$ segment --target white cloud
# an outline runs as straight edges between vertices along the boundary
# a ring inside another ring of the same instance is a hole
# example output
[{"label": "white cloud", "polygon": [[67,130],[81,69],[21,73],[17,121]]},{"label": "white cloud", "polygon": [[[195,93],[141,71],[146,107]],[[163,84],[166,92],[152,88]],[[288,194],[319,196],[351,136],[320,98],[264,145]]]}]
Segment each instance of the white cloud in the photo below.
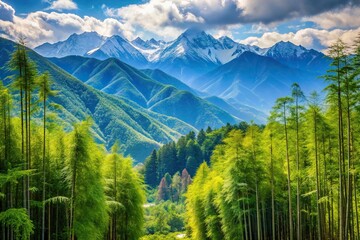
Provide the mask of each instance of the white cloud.
[{"label": "white cloud", "polygon": [[314,48],[318,50],[323,50],[333,44],[336,40],[340,38],[347,44],[352,44],[356,38],[360,33],[360,27],[356,29],[346,30],[337,29],[331,30],[321,30],[312,28],[308,28],[302,29],[296,32],[285,33],[283,34],[276,32],[269,32],[265,33],[260,37],[251,37],[238,41],[244,44],[255,45],[264,48],[270,47],[276,43],[280,41],[290,41],[297,45],[301,45],[308,48]]},{"label": "white cloud", "polygon": [[192,27],[200,27],[210,29],[223,28],[238,24],[254,23],[260,26],[275,24],[285,20],[290,19],[311,16],[333,9],[344,7],[348,4],[358,2],[358,0],[318,0],[314,2],[313,0],[299,0],[295,1],[283,0],[174,0],[170,1],[166,0],[151,0],[145,3],[129,5],[125,7],[115,9],[104,6],[102,8],[105,14],[111,17],[120,18],[137,29],[144,31],[149,31],[161,35],[164,33],[173,37],[181,30]]},{"label": "white cloud", "polygon": [[5,3],[0,0],[0,20],[7,21],[13,21],[13,17],[15,13],[15,10],[9,5]]},{"label": "white cloud", "polygon": [[31,13],[24,18],[13,15],[13,22],[0,20],[0,32],[4,35],[13,40],[17,40],[19,36],[25,37],[29,47],[34,47],[45,42],[55,42],[65,40],[70,35],[74,33],[81,33],[85,31],[95,31],[104,36],[121,35],[129,38],[133,37],[132,32],[133,30],[116,19],[110,18],[103,20],[99,20],[93,17],[85,16],[84,18],[74,14],[51,12],[49,13],[40,11]]},{"label": "white cloud", "polygon": [[78,9],[77,4],[75,3],[71,0],[56,0],[52,2],[49,8],[47,9],[60,10],[74,10]]},{"label": "white cloud", "polygon": [[359,27],[360,25],[360,7],[349,6],[347,7],[342,9],[338,9],[334,11],[331,11],[320,14],[313,17],[305,18],[304,17],[304,21],[310,21],[315,23],[319,26],[325,29],[340,28],[346,28]]},{"label": "white cloud", "polygon": [[[248,0],[151,0],[146,3],[115,9],[108,8],[104,4],[102,8],[109,18],[101,20],[88,16],[81,17],[75,14],[54,12],[46,12],[40,11],[31,13],[24,17],[15,16],[15,10],[9,5],[0,0],[0,34],[14,40],[21,36],[26,37],[30,48],[46,42],[54,42],[65,40],[69,35],[86,31],[95,31],[102,35],[109,36],[116,34],[121,35],[131,40],[134,36],[134,32],[143,37],[156,36],[168,40],[172,40],[182,33],[185,28],[192,27],[204,27],[216,36],[225,35],[231,36],[240,25],[245,16],[255,15]],[[322,50],[330,45],[332,41],[340,37],[346,42],[350,42],[359,34],[360,21],[358,17],[360,11],[358,7],[346,7],[345,9],[321,14],[307,19],[316,23],[327,30],[308,28],[293,32],[279,34],[273,24],[262,24],[257,22],[250,31],[259,33],[264,32],[261,37],[250,37],[241,41],[243,43],[268,47],[281,40],[290,41],[304,46]],[[346,29],[333,29],[338,25]],[[285,0],[269,0],[270,2],[277,1],[281,2]],[[304,3],[311,0],[300,0]],[[258,2],[264,0],[253,0]],[[59,2],[64,0],[52,2]]]},{"label": "white cloud", "polygon": [[138,5],[131,5],[117,9],[112,9],[105,6],[102,7],[106,15],[110,17],[115,17],[123,19],[128,24],[138,29],[139,28],[143,30],[151,32],[166,39],[170,39],[179,35],[183,31],[181,30],[188,27],[186,26],[203,24],[204,20],[201,16],[197,16],[195,13],[185,10],[190,6],[190,1],[183,1],[177,0],[173,1],[161,0],[151,0],[150,2]]}]

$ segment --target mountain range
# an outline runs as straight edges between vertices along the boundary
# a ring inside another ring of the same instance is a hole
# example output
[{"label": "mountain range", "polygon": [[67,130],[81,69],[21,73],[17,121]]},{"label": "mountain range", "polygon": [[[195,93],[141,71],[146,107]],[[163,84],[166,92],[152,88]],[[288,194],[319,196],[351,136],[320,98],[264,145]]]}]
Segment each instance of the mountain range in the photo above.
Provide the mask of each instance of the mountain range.
[{"label": "mountain range", "polygon": [[[157,71],[140,71],[114,58],[110,58],[103,61],[92,58],[86,58],[78,56],[70,56],[63,58],[55,58],[49,59],[54,63],[88,85],[93,87],[106,93],[121,97],[128,100],[145,109],[179,119],[198,129],[205,128],[209,126],[217,128],[227,123],[235,123],[239,120],[223,110],[195,95],[191,91],[191,89],[176,79],[166,78],[170,81],[165,81],[165,72],[162,78],[153,74]],[[146,72],[151,76],[157,78],[152,78],[146,74]]]},{"label": "mountain range", "polygon": [[[60,105],[61,109],[54,109],[65,128],[71,128],[71,123],[82,120],[89,116],[94,120],[93,132],[99,143],[103,143],[109,148],[116,140],[120,140],[122,149],[125,154],[129,154],[138,161],[142,161],[154,149],[165,143],[178,138],[189,131],[196,131],[208,127],[217,128],[228,123],[234,124],[240,121],[240,119],[208,101],[199,97],[196,92],[180,81],[159,70],[139,70],[114,58],[102,60],[77,56],[71,56],[63,58],[45,58],[29,49],[29,56],[36,64],[39,72],[48,71],[53,79],[53,88],[60,93],[55,97],[51,98],[51,101]],[[5,66],[15,48],[16,44],[8,40],[0,38],[0,64]],[[5,84],[9,84],[9,77],[13,73],[0,69],[0,79],[4,79]]]},{"label": "mountain range", "polygon": [[[190,131],[196,131],[208,127],[217,128],[228,123],[233,124],[243,120],[264,123],[268,112],[276,99],[289,94],[293,82],[298,82],[306,94],[313,90],[321,91],[323,87],[322,81],[317,79],[320,75],[324,74],[331,60],[322,53],[286,42],[280,42],[267,49],[240,44],[227,37],[215,38],[201,30],[191,29],[186,31],[173,41],[169,42],[152,39],[146,41],[138,37],[132,41],[120,36],[105,37],[93,32],[71,35],[67,40],[52,44],[46,43],[28,52],[37,65],[39,72],[49,71],[54,81],[53,88],[59,91],[58,95],[50,100],[62,106],[60,109],[55,109],[65,128],[71,128],[71,123],[82,120],[89,116],[94,119],[93,131],[99,143],[103,143],[109,148],[116,140],[120,140],[123,152],[130,155],[138,161],[142,161],[154,149]],[[15,42],[0,38],[0,64],[5,65],[15,47]],[[7,77],[13,73],[0,70],[0,77],[8,85]]]},{"label": "mountain range", "polygon": [[[295,45],[290,42],[279,42],[269,48],[261,48],[238,43],[226,36],[217,39],[203,31],[198,29],[189,29],[173,41],[168,42],[151,39],[146,41],[138,37],[134,41],[129,41],[120,36],[104,37],[95,32],[71,35],[67,40],[53,44],[44,44],[34,49],[43,56],[60,58],[66,56],[75,55],[96,58],[102,60],[114,57],[137,68],[163,72],[181,81],[194,90],[186,89],[190,92],[194,91],[204,97],[217,97],[222,99],[233,108],[239,111],[247,107],[251,108],[252,114],[257,111],[268,113],[275,99],[289,93],[292,82],[298,82],[308,94],[310,90],[321,91],[324,85],[321,81],[317,79],[320,75],[324,74],[330,63],[330,59],[320,52]],[[74,54],[73,49],[77,44],[81,44],[80,51]],[[93,39],[87,44],[83,44],[86,38]]]}]

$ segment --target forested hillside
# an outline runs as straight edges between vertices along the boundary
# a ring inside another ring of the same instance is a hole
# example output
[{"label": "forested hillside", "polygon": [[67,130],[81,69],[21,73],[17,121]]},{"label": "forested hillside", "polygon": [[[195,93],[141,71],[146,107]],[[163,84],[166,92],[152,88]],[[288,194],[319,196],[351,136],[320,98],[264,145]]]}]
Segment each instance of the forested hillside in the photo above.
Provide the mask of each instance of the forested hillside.
[{"label": "forested hillside", "polygon": [[[159,147],[162,143],[174,140],[195,128],[178,119],[149,111],[122,98],[103,93],[83,83],[43,57],[28,49],[28,56],[36,63],[36,67],[39,72],[44,72],[48,71],[53,81],[53,88],[59,93],[49,98],[49,102],[54,103],[58,107],[52,110],[57,112],[59,117],[59,124],[65,125],[67,129],[71,129],[71,124],[84,119],[89,115],[94,121],[92,128],[95,132],[96,142],[105,143],[108,149],[119,139],[123,154],[127,155],[130,154],[136,161],[143,161],[150,152],[155,148]],[[11,57],[11,54],[16,47],[15,43],[5,39],[0,38],[0,63],[2,66],[0,73],[0,78],[6,85],[10,84],[11,80],[10,76],[16,74],[7,68],[7,63]],[[14,110],[19,110],[19,95],[17,91],[12,91],[14,98]],[[40,112],[34,112],[38,117]],[[53,108],[53,104],[49,108]]]},{"label": "forested hillside", "polygon": [[343,42],[339,41],[328,50],[333,61],[327,75],[323,76],[327,84],[326,91],[326,99],[322,100],[316,91],[309,96],[304,96],[299,85],[293,83],[292,92],[288,97],[278,99],[267,124],[264,129],[252,124],[245,131],[232,130],[221,144],[217,145],[209,163],[204,162],[199,168],[186,194],[186,221],[190,228],[189,232],[193,239],[359,239],[359,187],[358,180],[359,160],[359,99],[360,45],[356,45],[356,54],[349,57]]},{"label": "forested hillside", "polygon": [[[51,77],[48,72],[42,73],[37,72],[35,63],[28,57],[27,50],[24,46],[19,44],[13,53],[7,65],[14,74],[11,78],[10,87],[5,87],[0,83],[0,171],[0,207],[1,239],[138,239],[142,234],[142,228],[144,221],[143,212],[143,204],[145,200],[145,188],[141,175],[133,168],[131,159],[123,157],[119,152],[119,147],[117,143],[112,147],[111,153],[107,152],[104,146],[97,144],[94,139],[95,132],[90,128],[94,121],[89,118],[85,121],[75,124],[70,132],[65,132],[56,115],[50,108],[49,98],[58,94],[53,88]],[[17,100],[20,104],[14,107],[12,92],[17,93]],[[33,118],[34,112],[39,111],[41,107],[41,118]]]},{"label": "forested hillside", "polygon": [[[333,60],[326,75],[318,81],[326,81],[325,96],[315,92],[308,96],[304,95],[299,85],[294,83],[288,96],[278,99],[265,126],[260,126],[253,123],[228,126],[215,130],[200,131],[197,136],[193,132],[181,138],[175,143],[170,143],[155,151],[146,159],[144,171],[146,183],[156,189],[154,195],[159,207],[171,203],[186,207],[186,213],[182,215],[183,229],[191,239],[359,239],[359,164],[359,104],[360,44],[355,46],[355,54],[348,55],[349,48],[339,41],[328,50]],[[169,230],[158,228],[160,233],[172,232],[175,225],[169,220]],[[183,199],[178,200],[177,193],[187,188]]]}]

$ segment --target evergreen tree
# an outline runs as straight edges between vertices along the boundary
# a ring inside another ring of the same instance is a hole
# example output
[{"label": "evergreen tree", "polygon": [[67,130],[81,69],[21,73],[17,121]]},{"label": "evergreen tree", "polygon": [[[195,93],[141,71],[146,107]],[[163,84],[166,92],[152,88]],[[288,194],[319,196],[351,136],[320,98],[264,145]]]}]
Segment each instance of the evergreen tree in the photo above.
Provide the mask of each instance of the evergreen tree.
[{"label": "evergreen tree", "polygon": [[151,154],[145,161],[145,173],[144,171],[145,179],[145,183],[154,188],[155,187],[159,184],[158,176],[157,161],[157,151],[154,149]]},{"label": "evergreen tree", "polygon": [[186,147],[186,153],[187,157],[186,168],[190,175],[195,175],[196,170],[202,162],[202,154],[201,150],[199,146],[194,140],[190,139],[191,140],[188,140]]}]

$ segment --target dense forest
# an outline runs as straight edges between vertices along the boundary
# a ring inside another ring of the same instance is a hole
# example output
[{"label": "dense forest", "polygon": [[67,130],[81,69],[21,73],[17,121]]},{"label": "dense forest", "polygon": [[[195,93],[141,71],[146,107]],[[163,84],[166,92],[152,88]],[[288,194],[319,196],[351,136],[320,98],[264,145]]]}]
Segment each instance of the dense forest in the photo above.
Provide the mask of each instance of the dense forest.
[{"label": "dense forest", "polygon": [[118,142],[109,150],[93,140],[92,120],[88,119],[73,125],[72,130],[64,129],[56,114],[57,105],[49,101],[58,93],[52,88],[51,77],[47,72],[38,73],[23,44],[19,43],[6,68],[10,76],[10,85],[0,85],[0,207],[1,239],[170,239],[185,238],[197,239],[360,239],[358,181],[360,134],[359,82],[360,76],[360,40],[351,48],[346,46],[339,40],[327,51],[333,60],[327,74],[318,80],[329,83],[323,93],[314,92],[306,97],[298,84],[294,83],[290,95],[277,100],[266,125],[262,126],[243,122],[214,130],[210,128],[190,133],[153,151],[142,166],[133,167],[132,159],[123,156]]},{"label": "dense forest", "polygon": [[88,119],[83,122],[74,124],[72,132],[66,132],[57,120],[56,108],[47,100],[57,93],[51,87],[51,76],[46,72],[41,74],[37,73],[35,65],[28,56],[27,51],[23,44],[19,44],[6,68],[12,73],[10,86],[6,87],[0,84],[0,110],[1,114],[0,125],[1,136],[0,143],[0,201],[1,239],[137,239],[142,235],[145,194],[145,189],[141,175],[133,169],[132,160],[119,154],[120,150],[117,143],[113,146],[109,154],[103,146],[95,143],[91,130],[92,120]]},{"label": "dense forest", "polygon": [[[252,124],[245,131],[232,130],[226,137],[221,144],[217,145],[209,163],[202,162],[186,194],[186,221],[189,226],[189,232],[193,239],[359,239],[359,187],[358,182],[359,172],[359,110],[360,41],[354,49],[349,49],[339,40],[328,51],[333,60],[328,72],[323,78],[328,84],[325,90],[325,100],[321,101],[321,94],[315,93],[305,97],[298,84],[293,84],[291,95],[277,100],[265,129]],[[355,50],[355,54],[349,54],[350,50]]]},{"label": "dense forest", "polygon": [[[308,96],[304,95],[299,85],[294,83],[289,96],[278,99],[265,126],[243,123],[233,126],[226,126],[218,130],[200,131],[197,136],[192,132],[177,141],[164,146],[147,158],[144,171],[146,184],[157,187],[157,201],[175,201],[171,194],[175,186],[173,182],[184,167],[193,179],[184,196],[184,204],[187,210],[182,220],[187,224],[186,232],[194,239],[359,239],[359,229],[358,202],[359,136],[359,113],[360,41],[353,48],[347,47],[339,40],[328,51],[333,60],[327,74],[320,79],[328,82],[323,94],[314,92]],[[150,173],[156,172],[157,176]]]}]

